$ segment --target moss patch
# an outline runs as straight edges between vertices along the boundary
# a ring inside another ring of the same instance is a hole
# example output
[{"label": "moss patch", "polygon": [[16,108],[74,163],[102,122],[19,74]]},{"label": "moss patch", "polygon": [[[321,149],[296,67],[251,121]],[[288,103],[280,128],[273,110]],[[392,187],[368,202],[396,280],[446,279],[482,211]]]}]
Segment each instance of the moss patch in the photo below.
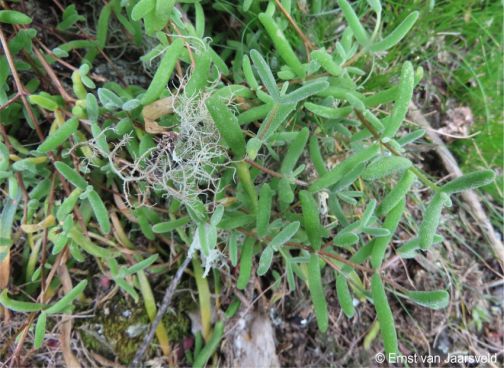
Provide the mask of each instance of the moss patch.
[{"label": "moss patch", "polygon": [[[133,358],[149,328],[149,319],[142,304],[138,305],[118,295],[99,310],[94,318],[86,320],[78,326],[83,343],[87,348],[100,354],[110,359],[116,359],[124,364],[128,364]],[[163,319],[171,344],[182,341],[183,337],[190,333],[190,321],[184,312],[184,303],[179,303],[175,310],[168,311]],[[154,345],[147,354],[154,354]]]}]

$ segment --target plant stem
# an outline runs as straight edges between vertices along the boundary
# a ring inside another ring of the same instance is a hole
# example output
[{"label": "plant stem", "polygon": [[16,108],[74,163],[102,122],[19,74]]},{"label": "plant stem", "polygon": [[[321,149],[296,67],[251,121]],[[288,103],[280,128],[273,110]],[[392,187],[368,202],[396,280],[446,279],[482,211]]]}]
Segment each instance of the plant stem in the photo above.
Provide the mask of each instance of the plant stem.
[{"label": "plant stem", "polygon": [[246,162],[252,166],[265,173],[272,176],[279,178],[285,178],[297,185],[303,186],[305,187],[309,186],[309,184],[301,180],[295,179],[290,179],[285,176],[282,174],[267,168],[259,164],[254,161],[249,159],[245,159]]},{"label": "plant stem", "polygon": [[236,165],[238,176],[245,190],[250,197],[253,213],[257,210],[258,203],[256,190],[251,178],[248,164],[244,161],[239,161]]},{"label": "plant stem", "polygon": [[[372,125],[364,116],[360,111],[354,110],[359,120],[378,142],[386,148],[393,154],[396,156],[402,156],[401,153],[397,151],[394,147],[387,143],[384,143],[381,138],[379,133]],[[414,166],[413,166],[408,169],[409,170],[418,177],[421,182],[436,192],[440,189],[438,185],[433,182],[429,179],[427,177],[421,170]]]},{"label": "plant stem", "polygon": [[[140,290],[142,294],[143,300],[147,314],[152,323],[154,321],[156,316],[157,310],[155,300],[152,289],[146,276],[144,270],[137,272]],[[166,357],[169,357],[171,353],[171,349],[168,336],[167,331],[164,324],[160,323],[157,327],[155,331],[156,336],[160,345],[161,349]]]},{"label": "plant stem", "polygon": [[426,176],[421,170],[414,166],[413,166],[408,169],[409,170],[417,176],[424,184],[430,188],[435,191],[437,191],[439,190],[439,186],[426,177]]},{"label": "plant stem", "polygon": [[211,323],[212,313],[211,302],[211,298],[208,281],[203,275],[203,271],[199,259],[193,258],[192,262],[194,274],[195,281],[197,286],[201,320],[202,332],[203,337],[206,342],[208,342],[210,338],[211,332]]}]

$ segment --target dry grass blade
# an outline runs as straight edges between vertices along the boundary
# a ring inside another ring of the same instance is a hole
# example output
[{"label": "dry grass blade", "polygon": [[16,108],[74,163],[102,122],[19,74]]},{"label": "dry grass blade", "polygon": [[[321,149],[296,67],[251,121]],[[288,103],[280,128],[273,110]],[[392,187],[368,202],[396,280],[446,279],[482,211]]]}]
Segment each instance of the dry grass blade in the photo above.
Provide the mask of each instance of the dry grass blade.
[{"label": "dry grass blade", "polygon": [[[61,325],[60,338],[63,354],[65,362],[68,367],[77,368],[81,367],[79,360],[75,356],[72,351],[71,346],[71,339],[73,320],[71,316],[65,314],[63,317],[63,321]],[[61,280],[63,290],[66,294],[72,290],[72,283],[69,272],[66,265],[61,265],[58,269],[58,274]]]}]

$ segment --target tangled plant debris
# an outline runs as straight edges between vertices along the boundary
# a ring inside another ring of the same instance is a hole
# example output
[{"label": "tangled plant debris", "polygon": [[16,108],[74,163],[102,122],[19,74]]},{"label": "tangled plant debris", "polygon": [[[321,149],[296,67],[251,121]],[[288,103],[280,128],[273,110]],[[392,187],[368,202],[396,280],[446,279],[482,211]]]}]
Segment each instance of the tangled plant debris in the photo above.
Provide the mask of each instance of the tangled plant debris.
[{"label": "tangled plant debris", "polygon": [[[214,195],[219,183],[218,170],[230,166],[230,159],[225,148],[220,142],[220,135],[206,107],[206,102],[211,92],[190,96],[182,92],[174,95],[172,99],[167,99],[166,103],[170,104],[167,110],[171,110],[179,117],[178,131],[163,131],[160,138],[154,138],[150,148],[132,162],[127,162],[119,156],[121,150],[125,148],[132,139],[131,134],[125,134],[110,153],[97,149],[101,154],[108,158],[110,166],[117,175],[122,179],[125,198],[129,204],[130,185],[140,186],[145,192],[149,189],[161,193],[166,198],[172,197],[189,206],[194,206],[202,195]],[[147,199],[149,192],[141,193],[142,198]],[[145,205],[146,201],[142,201],[139,205]],[[90,144],[96,148],[95,143]]]}]

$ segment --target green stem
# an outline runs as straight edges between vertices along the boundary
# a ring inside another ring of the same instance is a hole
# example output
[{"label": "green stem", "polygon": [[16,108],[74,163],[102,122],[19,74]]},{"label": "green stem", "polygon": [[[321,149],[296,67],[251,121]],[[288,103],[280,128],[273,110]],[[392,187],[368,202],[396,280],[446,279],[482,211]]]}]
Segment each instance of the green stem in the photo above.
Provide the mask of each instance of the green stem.
[{"label": "green stem", "polygon": [[238,176],[245,190],[249,196],[251,201],[253,213],[257,210],[258,203],[257,194],[253,183],[251,177],[249,169],[249,165],[244,161],[239,161],[236,165]]},{"label": "green stem", "polygon": [[211,318],[212,314],[211,301],[211,296],[207,279],[203,277],[203,271],[199,260],[197,257],[193,257],[192,262],[193,266],[194,276],[196,283],[198,291],[198,296],[200,309],[202,332],[203,338],[207,343],[210,337],[211,327]]},{"label": "green stem", "polygon": [[381,24],[381,13],[378,13],[377,16],[376,22],[374,30],[370,39],[370,43],[372,43],[376,38],[378,34]]},{"label": "green stem", "polygon": [[[178,234],[184,243],[190,246],[192,242],[189,238],[186,233],[183,229],[183,227],[180,227],[180,226],[175,229]],[[169,219],[173,221],[177,219],[173,213],[169,213]]]},{"label": "green stem", "polygon": [[32,276],[35,270],[35,267],[39,257],[41,242],[34,242],[33,240],[33,236],[32,234],[28,234],[28,238],[29,242],[34,243],[34,244],[27,263],[26,270],[25,278],[26,282],[30,282],[32,278]]},{"label": "green stem", "polygon": [[[202,334],[206,342],[209,339],[211,330],[211,319],[212,315],[211,300],[211,296],[208,281],[207,279],[203,277],[203,272],[200,261],[195,255],[192,259],[193,270],[198,292],[199,305],[201,318]],[[183,241],[187,244],[191,244],[191,241],[185,232],[179,226],[176,230]],[[169,216],[171,220],[175,219],[174,214],[170,213]]]},{"label": "green stem", "polygon": [[[384,143],[381,138],[379,133],[372,125],[364,116],[360,111],[354,110],[358,118],[365,128],[369,130],[369,131],[378,142],[386,148],[393,154],[396,156],[402,156],[400,152],[397,151],[394,147],[387,143]],[[423,171],[413,166],[407,170],[409,170],[418,177],[418,178],[422,183],[430,188],[435,191],[439,191],[440,189],[438,185],[429,179],[427,177]]]},{"label": "green stem", "polygon": [[440,189],[438,185],[427,178],[425,174],[421,170],[414,166],[407,169],[416,175],[422,183],[423,183],[430,188],[435,191],[439,191]]},{"label": "green stem", "polygon": [[258,134],[258,139],[262,141],[263,141],[265,137],[268,132],[271,125],[277,114],[280,107],[280,103],[275,103],[272,108],[267,120],[262,124],[264,124],[264,128],[260,129],[260,131]]},{"label": "green stem", "polygon": [[[140,289],[142,294],[146,312],[152,323],[155,320],[157,312],[156,304],[152,289],[146,276],[143,270],[137,273]],[[168,334],[164,324],[161,322],[156,329],[156,336],[164,355],[167,357],[171,354],[171,349]]]}]

